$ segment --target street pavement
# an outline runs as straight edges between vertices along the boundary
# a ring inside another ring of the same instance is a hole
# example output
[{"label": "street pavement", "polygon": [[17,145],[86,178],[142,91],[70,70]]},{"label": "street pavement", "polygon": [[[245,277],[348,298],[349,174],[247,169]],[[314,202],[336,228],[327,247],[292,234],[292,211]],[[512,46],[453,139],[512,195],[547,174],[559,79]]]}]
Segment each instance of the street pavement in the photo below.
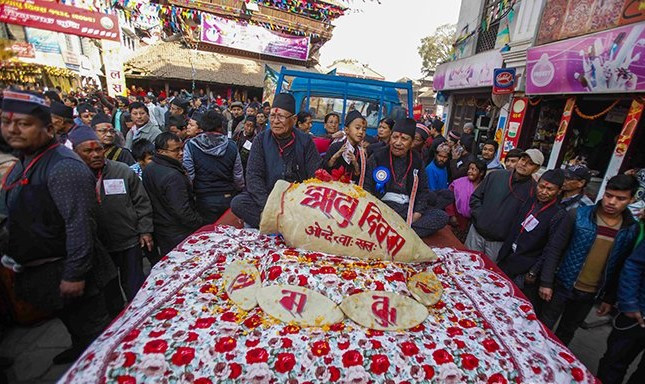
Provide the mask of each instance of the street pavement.
[{"label": "street pavement", "polygon": [[[0,354],[15,358],[15,364],[6,373],[11,384],[44,384],[55,383],[71,365],[52,365],[51,361],[54,356],[67,348],[71,344],[71,340],[62,323],[58,319],[48,321],[32,327],[17,327],[9,330],[0,344]],[[578,330],[570,346],[571,351],[595,374],[600,359],[606,348],[606,339],[611,330],[610,325],[606,324],[595,328]],[[598,319],[592,311],[587,320],[592,323]],[[630,373],[634,371],[639,358],[630,369]]]}]

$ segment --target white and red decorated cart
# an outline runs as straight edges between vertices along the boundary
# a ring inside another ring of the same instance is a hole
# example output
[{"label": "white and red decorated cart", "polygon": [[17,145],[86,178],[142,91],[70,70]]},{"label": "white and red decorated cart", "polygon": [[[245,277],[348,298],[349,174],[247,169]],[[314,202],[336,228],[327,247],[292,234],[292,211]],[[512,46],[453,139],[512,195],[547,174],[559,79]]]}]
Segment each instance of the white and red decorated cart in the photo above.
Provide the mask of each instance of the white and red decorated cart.
[{"label": "white and red decorated cart", "polygon": [[[485,256],[453,248],[432,248],[438,257],[435,261],[403,264],[386,261],[343,257],[289,247],[281,236],[262,235],[257,231],[226,225],[212,225],[204,228],[187,239],[155,266],[140,292],[129,306],[91,346],[60,380],[65,383],[262,383],[594,383],[596,379],[536,318],[532,307],[520,292]],[[421,305],[410,284],[420,273],[434,274],[443,293],[433,305]],[[438,239],[455,239],[444,231],[426,243]],[[267,293],[255,300],[249,289]],[[276,310],[267,303],[267,297],[275,298]],[[317,315],[304,321],[303,310]]]}]

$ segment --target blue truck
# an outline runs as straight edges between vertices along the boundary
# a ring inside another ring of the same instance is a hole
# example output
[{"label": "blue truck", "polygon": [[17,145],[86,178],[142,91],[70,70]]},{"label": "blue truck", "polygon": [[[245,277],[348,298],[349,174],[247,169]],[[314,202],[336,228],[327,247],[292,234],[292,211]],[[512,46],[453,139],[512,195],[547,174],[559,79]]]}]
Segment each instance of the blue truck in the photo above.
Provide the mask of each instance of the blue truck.
[{"label": "blue truck", "polygon": [[367,135],[376,136],[378,124],[381,119],[387,117],[395,119],[413,115],[413,103],[412,82],[400,83],[357,78],[330,74],[323,74],[292,70],[282,67],[279,76],[275,93],[286,92],[292,93],[296,101],[296,113],[302,110],[309,111],[313,117],[313,124],[311,132],[315,135],[324,135],[324,117],[329,113],[334,112],[340,115],[341,128],[348,112],[355,109],[362,113],[367,121]]}]

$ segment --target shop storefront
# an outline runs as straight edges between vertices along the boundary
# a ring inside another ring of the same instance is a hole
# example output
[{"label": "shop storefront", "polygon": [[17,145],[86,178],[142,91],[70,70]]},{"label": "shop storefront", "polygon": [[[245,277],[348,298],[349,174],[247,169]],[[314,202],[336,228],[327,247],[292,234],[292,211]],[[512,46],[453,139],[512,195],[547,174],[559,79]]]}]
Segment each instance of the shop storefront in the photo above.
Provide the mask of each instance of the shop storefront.
[{"label": "shop storefront", "polygon": [[499,109],[491,99],[494,69],[502,67],[503,61],[502,56],[497,50],[493,50],[471,56],[467,58],[443,64],[438,67],[433,79],[433,88],[448,97],[447,107],[444,111],[446,115],[446,127],[451,130],[462,132],[465,123],[473,123],[477,130],[478,141],[486,140],[491,135],[499,117]]},{"label": "shop storefront", "polygon": [[46,0],[31,0],[28,7],[25,0],[7,2],[0,6],[0,37],[11,42],[9,49],[14,53],[11,58],[0,63],[0,80],[8,84],[19,83],[24,85],[42,87],[59,87],[65,91],[89,84],[99,84],[105,82],[109,95],[114,96],[123,92],[125,83],[122,74],[120,47],[121,35],[118,20],[116,15],[93,11]]},{"label": "shop storefront", "polygon": [[52,88],[59,87],[66,92],[73,89],[80,84],[80,78],[76,73],[64,68],[28,63],[17,61],[7,61],[0,64],[0,82],[6,84],[17,84],[40,85]]},{"label": "shop storefront", "polygon": [[645,144],[641,116],[644,100],[639,93],[645,91],[645,68],[645,48],[636,43],[645,38],[645,21],[592,34],[535,47],[528,50],[526,88],[529,107],[521,132],[518,146],[524,148],[533,147],[540,148],[548,160],[548,168],[559,167],[575,161],[584,161],[597,177],[593,179],[589,192],[594,196],[599,195],[608,179],[618,173],[631,168],[645,166],[642,148]]}]

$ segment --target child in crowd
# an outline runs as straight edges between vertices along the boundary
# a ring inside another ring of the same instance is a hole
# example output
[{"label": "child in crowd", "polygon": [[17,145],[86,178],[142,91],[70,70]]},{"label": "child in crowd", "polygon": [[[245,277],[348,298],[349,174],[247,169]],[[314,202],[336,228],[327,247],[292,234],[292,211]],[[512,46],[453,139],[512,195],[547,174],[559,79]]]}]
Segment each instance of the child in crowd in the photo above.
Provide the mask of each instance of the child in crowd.
[{"label": "child in crowd", "polygon": [[154,145],[150,141],[145,139],[141,139],[134,142],[132,148],[132,154],[136,161],[137,162],[130,166],[130,167],[139,177],[141,180],[143,170],[152,160],[155,150]]}]

